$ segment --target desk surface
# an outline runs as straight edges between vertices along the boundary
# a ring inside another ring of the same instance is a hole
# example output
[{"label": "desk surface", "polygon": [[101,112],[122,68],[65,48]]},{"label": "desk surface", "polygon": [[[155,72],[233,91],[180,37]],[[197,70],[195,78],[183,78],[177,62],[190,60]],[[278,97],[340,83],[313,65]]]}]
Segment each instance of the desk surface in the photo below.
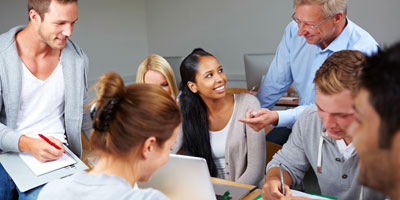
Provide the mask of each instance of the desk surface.
[{"label": "desk surface", "polygon": [[297,97],[287,97],[285,96],[283,97],[279,100],[278,101],[276,104],[278,106],[289,106],[294,107],[298,106],[299,102],[299,98]]},{"label": "desk surface", "polygon": [[[211,179],[212,183],[221,184],[229,185],[233,186],[246,188],[251,189],[255,187],[252,185],[245,184],[231,181],[217,178],[211,177]],[[260,189],[256,189],[256,190],[249,194],[243,198],[241,199],[244,200],[252,200],[257,197],[257,196],[261,194],[261,190]]]}]

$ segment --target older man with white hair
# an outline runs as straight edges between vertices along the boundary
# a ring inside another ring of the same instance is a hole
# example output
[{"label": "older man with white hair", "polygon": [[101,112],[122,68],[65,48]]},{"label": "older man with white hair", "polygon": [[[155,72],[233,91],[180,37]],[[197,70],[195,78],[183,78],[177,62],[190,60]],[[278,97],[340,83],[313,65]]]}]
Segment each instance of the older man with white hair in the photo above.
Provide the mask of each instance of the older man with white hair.
[{"label": "older man with white hair", "polygon": [[[370,34],[351,21],[347,16],[347,0],[294,0],[294,4],[295,11],[292,15],[293,20],[286,28],[281,41],[276,51],[276,55],[272,62],[266,77],[262,83],[257,95],[262,107],[260,110],[249,112],[245,119],[241,120],[256,130],[261,129],[269,125],[274,125],[291,129],[297,118],[307,105],[314,104],[315,98],[315,86],[313,83],[315,73],[325,60],[333,53],[342,50],[357,50],[367,55],[371,55],[377,52],[379,46]],[[293,109],[282,111],[271,111],[272,108],[293,82],[299,95],[299,106]],[[274,143],[282,144],[286,141],[288,136],[283,136],[278,133],[278,141],[273,141]],[[270,137],[271,133],[267,136]]]}]

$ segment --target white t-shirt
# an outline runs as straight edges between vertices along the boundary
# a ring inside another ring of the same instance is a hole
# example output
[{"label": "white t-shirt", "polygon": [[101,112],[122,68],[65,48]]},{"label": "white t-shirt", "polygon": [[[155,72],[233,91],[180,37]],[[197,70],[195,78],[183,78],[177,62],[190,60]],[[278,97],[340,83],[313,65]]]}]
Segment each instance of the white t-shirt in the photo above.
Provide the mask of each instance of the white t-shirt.
[{"label": "white t-shirt", "polygon": [[342,138],[341,140],[336,140],[337,145],[340,152],[343,156],[346,161],[351,156],[355,150],[354,145],[353,147],[353,143],[351,143],[348,145],[347,146],[345,142]]},{"label": "white t-shirt", "polygon": [[210,135],[210,141],[214,162],[215,163],[217,168],[218,174],[217,178],[219,178],[226,179],[225,156],[225,148],[228,134],[230,125],[232,120],[232,114],[231,117],[229,121],[225,127],[222,130],[218,131],[209,131]]},{"label": "white t-shirt", "polygon": [[41,80],[34,76],[22,62],[22,84],[20,100],[20,106],[18,110],[17,125],[16,131],[24,135],[35,138],[38,138],[38,132],[46,136],[52,136],[64,143],[67,143],[65,136],[64,115],[64,85],[63,68],[61,62],[60,62],[49,77],[45,80]]}]

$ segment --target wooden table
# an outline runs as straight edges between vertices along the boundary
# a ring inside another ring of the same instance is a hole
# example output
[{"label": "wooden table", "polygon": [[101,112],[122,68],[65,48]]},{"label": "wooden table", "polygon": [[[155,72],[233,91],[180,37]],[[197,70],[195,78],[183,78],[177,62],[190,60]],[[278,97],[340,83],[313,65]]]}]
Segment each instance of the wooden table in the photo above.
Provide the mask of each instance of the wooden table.
[{"label": "wooden table", "polygon": [[[252,185],[245,184],[231,181],[217,178],[211,177],[211,179],[212,183],[228,185],[233,186],[246,188],[251,189],[255,187]],[[256,189],[256,190],[252,192],[243,198],[241,199],[244,200],[252,200],[261,194],[261,190],[260,189]]]},{"label": "wooden table", "polygon": [[[291,97],[285,96],[283,97],[279,100],[277,101],[276,106],[283,106],[294,107],[298,106],[299,102],[299,98],[297,97]],[[284,98],[294,98],[292,99],[287,99],[287,100]]]}]

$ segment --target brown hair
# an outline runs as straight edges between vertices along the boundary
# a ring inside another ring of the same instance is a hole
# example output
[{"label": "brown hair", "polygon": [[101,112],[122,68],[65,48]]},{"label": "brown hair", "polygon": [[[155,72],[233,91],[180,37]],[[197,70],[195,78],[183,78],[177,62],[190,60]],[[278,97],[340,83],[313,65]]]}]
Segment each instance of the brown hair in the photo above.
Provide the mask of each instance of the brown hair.
[{"label": "brown hair", "polygon": [[76,3],[79,1],[77,0],[28,0],[27,5],[28,8],[28,12],[33,9],[34,10],[38,13],[41,18],[44,19],[44,14],[49,11],[48,10],[49,6],[52,1],[56,1],[59,3]]},{"label": "brown hair", "polygon": [[179,109],[174,101],[161,87],[148,84],[132,84],[125,87],[122,78],[116,73],[111,72],[102,76],[96,85],[97,98],[92,104],[91,114],[93,121],[93,130],[90,137],[90,142],[94,149],[110,154],[121,156],[127,156],[131,151],[139,146],[149,137],[154,136],[159,145],[163,145],[164,142],[171,137],[173,131],[179,124],[181,120]]},{"label": "brown hair", "polygon": [[315,77],[313,82],[318,90],[324,94],[330,95],[339,93],[346,89],[352,90],[353,95],[356,95],[360,88],[360,80],[363,68],[365,64],[366,56],[362,53],[358,51],[350,50],[343,50],[338,52],[333,53],[330,57],[328,57],[316,73]]}]

